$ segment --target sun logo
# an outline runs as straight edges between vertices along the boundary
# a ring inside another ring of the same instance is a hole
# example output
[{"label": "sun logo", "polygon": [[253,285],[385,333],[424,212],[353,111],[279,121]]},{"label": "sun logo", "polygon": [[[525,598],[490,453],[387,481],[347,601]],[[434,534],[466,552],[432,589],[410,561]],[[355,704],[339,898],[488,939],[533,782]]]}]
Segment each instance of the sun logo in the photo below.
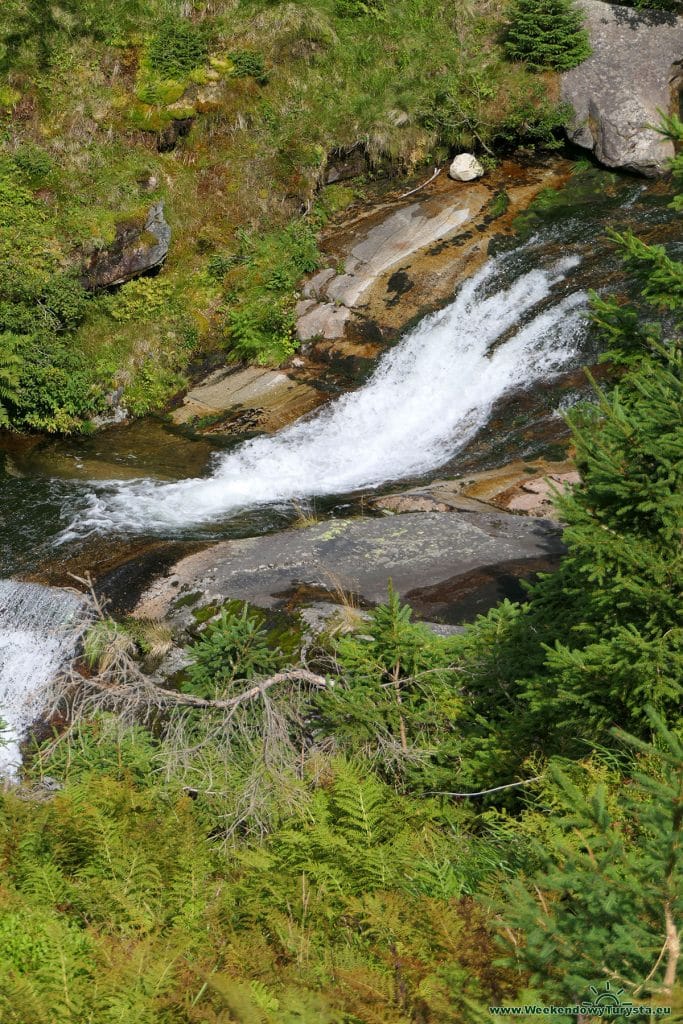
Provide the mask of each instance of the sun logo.
[{"label": "sun logo", "polygon": [[590,986],[590,990],[593,996],[593,1005],[600,1006],[613,1006],[632,1005],[623,1001],[620,997],[624,991],[623,987],[613,991],[609,980],[602,989],[598,989],[594,986]]}]

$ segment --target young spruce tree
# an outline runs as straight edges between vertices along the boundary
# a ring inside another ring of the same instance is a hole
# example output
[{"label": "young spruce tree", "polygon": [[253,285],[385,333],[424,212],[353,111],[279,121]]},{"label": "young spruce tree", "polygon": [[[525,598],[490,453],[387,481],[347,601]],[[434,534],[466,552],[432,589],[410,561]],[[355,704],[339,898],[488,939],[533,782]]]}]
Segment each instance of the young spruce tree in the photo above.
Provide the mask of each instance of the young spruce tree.
[{"label": "young spruce tree", "polygon": [[508,12],[510,23],[505,45],[507,55],[513,60],[524,61],[532,67],[540,69],[547,68],[559,71],[565,71],[575,67],[590,56],[591,50],[588,35],[583,25],[583,16],[571,0],[513,0]]},{"label": "young spruce tree", "polygon": [[529,973],[531,984],[538,987],[544,997],[566,1002],[591,1001],[591,988],[621,990],[623,1003],[648,999],[669,1002],[680,974],[683,901],[683,743],[652,711],[648,716],[655,735],[655,743],[644,743],[622,734],[618,737],[640,752],[640,760],[624,783],[617,816],[611,809],[605,785],[594,786],[586,794],[555,766],[556,793],[565,810],[568,832],[553,854],[540,850],[544,865],[529,883],[520,879],[509,886],[503,916],[509,929],[503,932],[512,948],[506,962]]}]

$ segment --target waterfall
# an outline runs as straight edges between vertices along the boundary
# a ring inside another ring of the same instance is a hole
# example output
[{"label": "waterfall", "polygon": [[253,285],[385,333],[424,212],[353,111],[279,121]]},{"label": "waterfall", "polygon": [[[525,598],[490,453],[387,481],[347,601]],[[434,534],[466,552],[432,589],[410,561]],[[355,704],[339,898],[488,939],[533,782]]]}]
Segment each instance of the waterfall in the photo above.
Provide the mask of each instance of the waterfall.
[{"label": "waterfall", "polygon": [[19,745],[27,729],[44,711],[50,697],[50,686],[60,669],[75,652],[76,641],[86,610],[84,599],[70,591],[29,583],[23,583],[5,579],[0,581],[0,717],[5,727],[0,736],[0,774],[14,774],[20,764]]},{"label": "waterfall", "polygon": [[295,499],[340,494],[420,474],[447,461],[487,423],[492,406],[505,392],[531,387],[535,382],[552,377],[576,357],[585,334],[585,292],[570,289],[566,276],[580,261],[571,256],[547,268],[533,268],[516,258],[520,251],[490,260],[482,270],[464,283],[450,306],[424,319],[381,359],[366,385],[272,436],[253,439],[216,458],[210,477],[166,483],[148,479],[92,485],[87,501],[61,536],[62,541],[89,534],[115,531],[174,534],[195,524],[214,522],[254,506],[285,503]]}]

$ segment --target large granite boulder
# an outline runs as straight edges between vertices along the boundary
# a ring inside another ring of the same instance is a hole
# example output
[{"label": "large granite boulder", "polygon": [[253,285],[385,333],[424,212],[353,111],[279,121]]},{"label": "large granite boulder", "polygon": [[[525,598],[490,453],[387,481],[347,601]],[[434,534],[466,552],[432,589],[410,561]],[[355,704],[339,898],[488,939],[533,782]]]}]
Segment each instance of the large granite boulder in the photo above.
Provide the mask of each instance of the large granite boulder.
[{"label": "large granite boulder", "polygon": [[107,247],[94,249],[89,255],[82,272],[83,286],[92,291],[119,285],[159,267],[165,259],[170,245],[171,229],[165,219],[163,203],[158,201],[150,207],[144,219],[133,219],[118,223],[115,240]]},{"label": "large granite boulder", "polygon": [[598,160],[606,166],[635,172],[651,177],[664,173],[674,152],[672,143],[661,137],[654,128],[661,120],[660,111],[668,112],[678,109],[678,98],[683,81],[683,17],[663,12],[639,11],[594,0],[580,0],[580,6],[584,9],[593,52],[591,57],[577,67],[562,75],[561,98],[573,107],[574,117],[566,129],[570,140],[594,152]]},{"label": "large granite boulder", "polygon": [[282,607],[350,592],[362,603],[376,604],[386,599],[388,578],[421,617],[456,622],[466,620],[506,596],[520,597],[518,579],[553,567],[564,550],[558,523],[493,511],[457,513],[429,511],[375,518],[331,519],[308,527],[262,536],[224,541],[181,559],[143,594],[135,610],[136,616],[154,618],[169,616],[173,624],[174,608],[185,609],[191,594],[198,604],[233,599],[245,600],[264,608]]}]

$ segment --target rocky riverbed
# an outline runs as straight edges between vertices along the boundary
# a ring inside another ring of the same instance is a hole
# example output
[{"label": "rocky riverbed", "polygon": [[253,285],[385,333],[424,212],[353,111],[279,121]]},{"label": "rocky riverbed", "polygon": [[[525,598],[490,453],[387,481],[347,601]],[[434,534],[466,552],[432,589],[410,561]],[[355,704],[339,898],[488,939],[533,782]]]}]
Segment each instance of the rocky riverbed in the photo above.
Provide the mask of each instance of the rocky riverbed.
[{"label": "rocky riverbed", "polygon": [[[620,217],[650,239],[666,241],[673,220],[657,185],[646,186],[593,171],[572,175],[570,162],[558,158],[538,167],[505,162],[479,182],[452,182],[444,172],[420,190],[392,188],[369,204],[353,206],[326,229],[322,243],[329,267],[322,284],[318,274],[302,286],[302,318],[327,306],[331,288],[348,314],[337,337],[312,337],[289,364],[278,369],[226,367],[200,382],[169,412],[168,421],[148,421],[86,437],[63,441],[34,438],[5,446],[3,487],[7,490],[4,539],[10,567],[35,581],[68,586],[89,571],[119,610],[128,612],[155,579],[172,578],[176,562],[198,552],[210,560],[215,540],[249,538],[252,549],[264,544],[273,553],[284,528],[300,519],[325,533],[326,521],[347,523],[361,516],[359,530],[395,531],[405,522],[408,533],[420,536],[418,515],[436,515],[437,530],[459,529],[475,515],[500,515],[507,547],[498,557],[485,544],[477,564],[460,565],[457,546],[452,549],[452,562],[426,558],[434,587],[458,578],[458,591],[452,601],[418,602],[421,615],[462,622],[502,592],[491,584],[498,563],[506,580],[534,572],[534,559],[556,558],[557,551],[528,552],[520,515],[552,520],[551,490],[577,479],[566,450],[567,431],[561,408],[588,391],[579,364],[596,359],[589,332],[567,373],[541,378],[532,388],[523,379],[491,404],[482,426],[439,467],[343,493],[331,483],[328,494],[241,510],[221,524],[162,531],[142,529],[124,537],[115,528],[53,547],[50,539],[67,509],[78,519],[83,488],[109,489],[116,480],[200,481],[233,451],[242,452],[244,438],[272,435],[280,452],[280,434],[293,420],[301,424],[302,437],[319,448],[317,410],[339,395],[362,386],[378,360],[390,353],[411,324],[447,304],[461,281],[471,279],[491,257],[504,274],[503,286],[569,256],[576,262],[571,289],[618,280],[608,245],[599,241],[604,223]],[[379,599],[379,588],[364,592],[364,566],[354,569],[350,558],[360,545],[338,566],[326,547],[318,568],[345,576],[349,588],[368,602]],[[406,577],[398,576],[403,595],[424,590],[428,583],[418,560],[406,561]],[[460,402],[460,387],[471,388],[455,374],[453,381],[424,379],[426,408],[444,387]],[[325,470],[333,481],[335,458],[371,440],[331,433],[330,442],[340,446]],[[289,603],[316,599],[292,579],[281,581]],[[537,311],[541,317],[570,292],[560,281],[555,299],[543,299]],[[254,473],[278,472],[267,457]],[[502,333],[498,348],[514,335],[514,329]],[[192,499],[189,494],[185,518],[191,525]],[[420,437],[407,433],[419,454]],[[529,211],[528,204],[535,195],[541,200]]]},{"label": "rocky riverbed", "polygon": [[358,383],[381,354],[411,324],[448,301],[459,283],[485,262],[492,240],[511,235],[515,219],[543,189],[560,187],[571,171],[570,161],[555,159],[543,165],[522,165],[508,159],[477,183],[453,181],[444,170],[424,187],[392,189],[371,204],[356,203],[325,230],[321,243],[324,266],[302,284],[296,328],[302,347],[287,365],[277,370],[255,367],[230,366],[213,371],[191,389],[171,413],[172,422],[201,434],[228,435],[277,430],[327,401],[331,395]]}]

